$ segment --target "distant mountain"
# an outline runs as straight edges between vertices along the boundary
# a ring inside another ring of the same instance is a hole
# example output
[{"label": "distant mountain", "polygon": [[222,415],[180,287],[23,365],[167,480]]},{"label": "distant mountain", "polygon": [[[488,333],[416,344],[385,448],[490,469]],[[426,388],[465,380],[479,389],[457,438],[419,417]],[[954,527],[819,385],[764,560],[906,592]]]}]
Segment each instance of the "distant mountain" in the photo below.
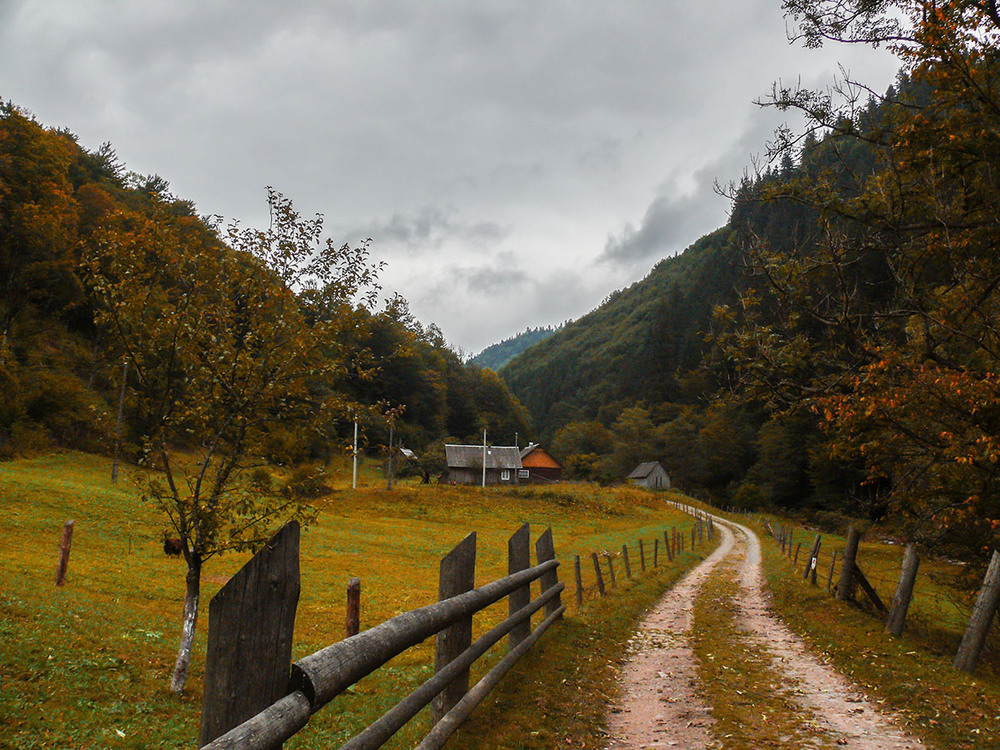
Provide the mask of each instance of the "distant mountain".
[{"label": "distant mountain", "polygon": [[546,327],[530,328],[512,337],[490,346],[471,359],[470,363],[497,371],[504,367],[513,359],[532,347],[555,334],[561,328]]}]

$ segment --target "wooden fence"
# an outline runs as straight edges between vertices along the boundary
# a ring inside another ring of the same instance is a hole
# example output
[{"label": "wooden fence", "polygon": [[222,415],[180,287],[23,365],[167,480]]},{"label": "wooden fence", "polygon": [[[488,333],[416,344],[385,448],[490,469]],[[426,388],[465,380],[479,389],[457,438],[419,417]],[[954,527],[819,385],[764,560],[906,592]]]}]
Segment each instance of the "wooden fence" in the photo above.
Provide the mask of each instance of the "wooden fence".
[{"label": "wooden fence", "polygon": [[[835,578],[840,550],[833,551],[825,583],[827,590],[839,600],[855,602],[859,587],[885,622],[885,631],[894,636],[902,635],[912,597],[920,560],[913,544],[905,548],[895,589],[890,605],[885,604],[872,581],[880,582],[865,573],[858,560],[862,534],[851,525],[839,567],[839,577]],[[1000,552],[994,551],[982,585],[974,605],[953,663],[955,669],[971,673],[975,670],[981,656],[991,624],[1000,603]],[[804,542],[795,540],[795,529],[789,525],[778,524],[774,526],[760,515],[757,520],[775,540],[784,555],[797,567]],[[817,534],[803,565],[803,577],[818,586],[819,558],[823,536]]]},{"label": "wooden fence", "polygon": [[[474,589],[476,533],[470,534],[440,562],[439,602],[401,614],[363,632],[359,632],[361,583],[357,578],[349,582],[345,639],[290,664],[292,635],[299,588],[298,554],[299,526],[293,522],[281,530],[272,541],[229,581],[210,603],[205,690],[199,746],[206,749],[243,748],[248,750],[276,748],[304,728],[312,715],[348,688],[396,656],[432,636],[436,636],[434,675],[340,749],[365,750],[380,747],[421,710],[430,704],[433,727],[417,747],[421,750],[440,748],[498,682],[565,611],[551,529],[545,531],[535,543],[536,565],[530,565],[530,527],[523,524],[508,541],[508,575]],[[592,552],[597,596],[608,596],[600,562],[602,556],[613,588],[617,586],[614,559],[621,559],[627,579],[634,574],[627,544],[619,554]],[[472,616],[507,597],[508,617],[472,642]],[[469,667],[506,636],[508,653],[474,686],[469,685]],[[686,534],[675,527],[662,531],[663,553],[670,562],[689,545]],[[659,531],[648,549],[643,539],[638,542],[638,572],[661,565]],[[691,546],[715,535],[711,520],[704,516],[691,526]],[[584,586],[580,555],[574,557],[575,600],[580,605],[589,589]],[[530,583],[539,579],[542,593],[532,601]],[[544,608],[544,620],[532,630],[531,616]]]}]

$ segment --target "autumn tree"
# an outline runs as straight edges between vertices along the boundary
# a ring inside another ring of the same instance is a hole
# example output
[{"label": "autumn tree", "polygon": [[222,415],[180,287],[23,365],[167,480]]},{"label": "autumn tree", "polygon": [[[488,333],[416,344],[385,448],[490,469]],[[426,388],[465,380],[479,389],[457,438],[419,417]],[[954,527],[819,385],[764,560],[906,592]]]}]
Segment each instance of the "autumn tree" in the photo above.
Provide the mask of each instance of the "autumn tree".
[{"label": "autumn tree", "polygon": [[995,252],[1000,242],[1000,19],[995,2],[788,0],[785,5],[808,45],[834,41],[888,45],[903,62],[898,84],[880,96],[859,82],[844,80],[833,93],[775,87],[770,104],[805,113],[813,139],[785,131],[778,134],[775,151],[798,160],[798,178],[774,172],[741,189],[736,204],[781,203],[807,211],[810,221],[785,225],[809,229],[770,234],[748,220],[743,226],[745,258],[753,277],[738,304],[720,312],[716,322],[725,332],[718,340],[732,362],[730,374],[739,391],[775,413],[806,406],[822,421],[832,458],[865,462],[869,481],[889,488],[892,507],[913,521],[913,531],[928,541],[975,542],[975,553],[996,542],[994,528],[1000,520],[1000,259]]},{"label": "autumn tree", "polygon": [[258,547],[284,520],[310,514],[303,500],[274,491],[259,459],[268,431],[285,422],[318,428],[345,414],[350,407],[336,386],[345,374],[347,358],[341,334],[352,325],[355,305],[372,305],[378,268],[370,264],[366,247],[339,246],[322,239],[322,218],[303,219],[284,196],[269,189],[270,227],[264,231],[231,224],[210,233],[195,216],[170,217],[121,212],[93,237],[88,257],[91,285],[100,304],[99,321],[133,367],[147,473],[146,495],[163,510],[182,543],[187,569],[182,633],[171,686],[176,693],[184,689],[198,614],[201,574],[207,559],[227,551]]}]

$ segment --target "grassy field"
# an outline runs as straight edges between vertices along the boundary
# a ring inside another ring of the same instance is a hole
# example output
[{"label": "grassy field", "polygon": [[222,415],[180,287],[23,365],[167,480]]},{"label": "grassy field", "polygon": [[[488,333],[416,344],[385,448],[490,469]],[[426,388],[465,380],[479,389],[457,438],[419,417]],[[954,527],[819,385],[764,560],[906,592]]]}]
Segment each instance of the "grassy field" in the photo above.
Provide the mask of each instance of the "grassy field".
[{"label": "grassy field", "polygon": [[[204,571],[202,611],[188,692],[179,698],[166,689],[179,635],[185,565],[161,552],[163,521],[126,480],[112,487],[106,459],[74,453],[62,453],[0,464],[0,644],[0,748],[175,748],[195,746],[199,719],[208,600],[248,558],[237,554],[211,560]],[[550,702],[588,708],[584,722],[580,710],[567,716],[565,727],[578,723],[582,732],[597,733],[614,666],[636,616],[703,552],[694,552],[639,579],[636,540],[643,537],[648,549],[665,528],[690,529],[690,518],[667,508],[663,496],[629,488],[603,489],[584,485],[512,489],[451,488],[404,483],[388,493],[373,473],[362,474],[368,485],[352,492],[342,472],[331,494],[321,500],[319,518],[302,537],[302,583],[293,660],[343,637],[346,582],[356,575],[362,580],[362,629],[436,599],[438,561],[470,531],[478,532],[477,585],[506,574],[506,540],[521,523],[531,523],[533,540],[547,525],[552,527],[569,609],[565,625],[554,630],[521,671],[535,680]],[[426,643],[391,662],[320,712],[288,748],[336,747],[430,675],[433,645]],[[485,706],[481,727],[489,727],[490,747],[552,747],[518,728],[517,711],[538,709],[532,692],[501,690],[495,704],[507,703],[503,712]],[[590,552],[616,552],[628,542],[636,580],[626,583],[621,560],[616,562],[620,588],[605,600],[594,600]],[[63,521],[76,520],[67,584],[59,590],[52,584]],[[565,666],[552,686],[539,680],[535,665],[573,653],[589,663]],[[573,602],[572,558],[581,554],[588,599],[579,611]],[[412,746],[428,725],[420,716],[389,747]],[[503,618],[507,608],[502,604],[476,617],[476,634]],[[474,680],[499,656],[493,654],[473,671]],[[473,747],[472,734],[461,745]]]},{"label": "grassy field", "polygon": [[[958,750],[1000,748],[1000,682],[996,634],[992,635],[983,662],[973,677],[953,670],[951,664],[971,609],[972,593],[955,586],[955,581],[968,577],[962,566],[942,560],[922,559],[904,635],[898,639],[885,634],[883,623],[858,594],[864,607],[835,601],[827,591],[833,549],[842,552],[847,539],[823,533],[817,588],[803,580],[803,569],[817,531],[796,527],[792,547],[802,544],[796,567],[761,524],[751,523],[761,539],[765,571],[777,611],[788,624],[880,704],[899,713],[914,733],[935,747]],[[862,541],[857,562],[888,607],[894,594],[903,552],[900,545]],[[838,561],[832,583],[835,591],[840,571]],[[785,520],[768,517],[772,526]]]}]

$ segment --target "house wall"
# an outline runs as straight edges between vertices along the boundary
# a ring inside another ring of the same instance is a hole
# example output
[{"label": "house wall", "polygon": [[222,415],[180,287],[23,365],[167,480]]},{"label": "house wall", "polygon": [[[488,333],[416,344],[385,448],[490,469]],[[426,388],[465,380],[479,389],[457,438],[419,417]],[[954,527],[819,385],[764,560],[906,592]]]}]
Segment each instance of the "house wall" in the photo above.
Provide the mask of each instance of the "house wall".
[{"label": "house wall", "polygon": [[[483,481],[482,468],[451,468],[447,473],[447,482],[452,484],[481,485]],[[517,484],[517,469],[506,470],[510,479],[505,480],[501,478],[503,470],[487,468],[486,473],[486,485],[507,484]]]},{"label": "house wall", "polygon": [[527,481],[532,482],[540,482],[547,483],[561,480],[561,468],[531,467],[525,467],[529,472],[529,477]]},{"label": "house wall", "polygon": [[670,480],[665,470],[658,466],[645,478],[629,480],[634,484],[651,489],[670,489]]}]

